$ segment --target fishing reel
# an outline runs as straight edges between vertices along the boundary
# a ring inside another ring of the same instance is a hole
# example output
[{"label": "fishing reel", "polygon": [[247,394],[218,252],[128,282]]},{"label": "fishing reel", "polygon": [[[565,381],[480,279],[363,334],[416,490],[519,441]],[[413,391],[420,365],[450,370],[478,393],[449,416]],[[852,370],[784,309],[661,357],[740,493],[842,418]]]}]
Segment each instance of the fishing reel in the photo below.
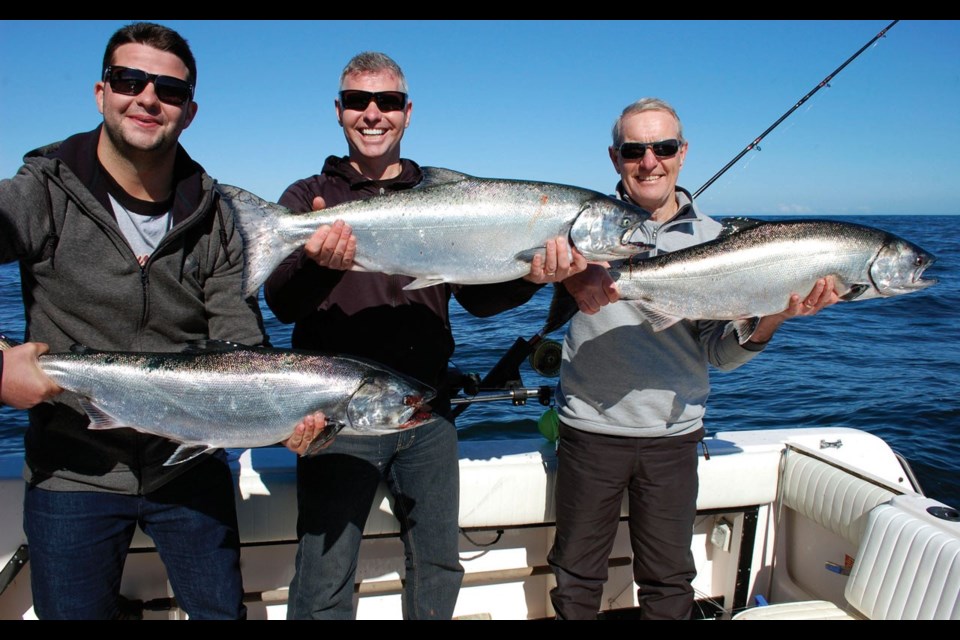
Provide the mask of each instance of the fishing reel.
[{"label": "fishing reel", "polygon": [[543,339],[538,342],[529,356],[528,361],[532,369],[541,375],[548,377],[558,377],[562,360],[562,344],[554,340]]}]

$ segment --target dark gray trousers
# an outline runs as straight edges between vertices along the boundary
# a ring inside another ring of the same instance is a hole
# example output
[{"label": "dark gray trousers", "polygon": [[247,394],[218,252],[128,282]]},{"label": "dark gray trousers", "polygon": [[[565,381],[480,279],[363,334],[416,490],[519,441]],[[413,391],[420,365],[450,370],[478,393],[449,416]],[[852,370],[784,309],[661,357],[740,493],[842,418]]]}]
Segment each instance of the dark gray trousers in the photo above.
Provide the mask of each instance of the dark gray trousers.
[{"label": "dark gray trousers", "polygon": [[642,617],[650,619],[689,619],[693,603],[692,581],[696,573],[691,547],[698,489],[697,445],[704,435],[703,429],[683,436],[651,438],[631,438],[588,433],[561,423],[558,451],[558,470],[556,490],[556,540],[548,558],[558,585],[550,593],[558,619],[595,619],[601,607],[602,590],[608,576],[608,564],[619,521],[624,489],[628,492],[630,540],[634,556],[633,569]]}]

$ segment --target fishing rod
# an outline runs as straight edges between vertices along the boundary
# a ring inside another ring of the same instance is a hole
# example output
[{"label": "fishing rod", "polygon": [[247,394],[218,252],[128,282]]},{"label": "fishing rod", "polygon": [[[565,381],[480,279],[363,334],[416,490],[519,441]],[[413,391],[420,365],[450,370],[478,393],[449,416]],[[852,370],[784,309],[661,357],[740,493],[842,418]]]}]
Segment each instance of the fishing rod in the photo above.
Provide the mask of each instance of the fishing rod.
[{"label": "fishing rod", "polygon": [[759,150],[759,142],[778,126],[797,109],[824,86],[829,86],[829,82],[847,66],[875,42],[886,34],[900,20],[894,20],[836,69],[827,76],[791,108],[764,131],[693,194],[693,198],[695,199],[744,156],[755,147]]},{"label": "fishing rod", "polygon": [[[518,337],[515,343],[480,381],[465,375],[464,391],[473,397],[456,399],[450,418],[454,419],[473,403],[493,399],[500,399],[505,396],[477,395],[482,391],[493,391],[514,390],[514,394],[505,397],[512,400],[515,405],[524,404],[526,398],[519,391],[522,387],[519,365],[529,357],[535,370],[544,375],[555,375],[559,369],[561,354],[559,344],[544,339],[546,335],[566,324],[578,311],[577,305],[568,292],[555,284],[553,298],[546,322],[541,330],[528,340]],[[836,69],[828,75],[799,101],[771,125],[693,194],[694,200],[752,149],[756,148],[764,138],[818,91],[868,48],[887,33],[900,20],[894,20]],[[542,392],[537,396],[542,404],[548,404],[549,400]]]}]

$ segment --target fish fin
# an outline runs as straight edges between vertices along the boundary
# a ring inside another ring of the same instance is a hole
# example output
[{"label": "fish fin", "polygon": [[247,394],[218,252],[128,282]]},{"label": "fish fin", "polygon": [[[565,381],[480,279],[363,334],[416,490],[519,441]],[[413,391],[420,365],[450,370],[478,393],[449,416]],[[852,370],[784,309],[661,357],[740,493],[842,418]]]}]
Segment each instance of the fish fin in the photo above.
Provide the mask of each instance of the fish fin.
[{"label": "fish fin", "polygon": [[413,290],[430,287],[441,284],[445,282],[442,278],[437,278],[424,277],[420,278],[417,278],[403,287],[403,290]]},{"label": "fish fin", "polygon": [[232,215],[236,228],[243,240],[243,272],[242,295],[246,297],[255,296],[261,285],[291,250],[282,235],[277,233],[278,219],[284,215],[295,215],[280,205],[264,200],[253,194],[237,187],[218,183],[216,189],[219,195],[219,203],[227,213]]},{"label": "fish fin", "polygon": [[182,349],[182,353],[193,354],[221,352],[227,352],[252,349],[250,346],[225,340],[213,339],[200,339],[191,341]]},{"label": "fish fin", "polygon": [[839,295],[840,300],[847,301],[851,301],[856,299],[869,289],[869,285],[861,284],[853,284],[847,292],[840,296]]},{"label": "fish fin", "polygon": [[70,347],[69,351],[74,354],[81,355],[90,355],[95,354],[100,352],[85,345],[79,343],[75,343]]},{"label": "fish fin", "polygon": [[421,181],[415,188],[425,188],[442,184],[459,182],[466,179],[473,177],[450,169],[435,167],[421,167],[422,177]]},{"label": "fish fin", "polygon": [[668,314],[648,306],[641,301],[630,301],[636,306],[655,332],[659,332],[664,330],[683,320],[683,318]]},{"label": "fish fin", "polygon": [[301,457],[307,457],[315,455],[323,449],[327,443],[333,440],[338,433],[345,428],[346,423],[339,421],[328,421],[322,435],[313,441]]},{"label": "fish fin", "polygon": [[163,464],[163,466],[171,466],[183,463],[193,459],[202,454],[214,451],[218,448],[205,445],[195,445],[181,444],[176,450]]},{"label": "fish fin", "polygon": [[545,251],[545,247],[544,246],[527,249],[518,253],[513,256],[516,260],[528,263],[532,263],[534,256],[539,255],[543,255]]},{"label": "fish fin", "polygon": [[120,422],[93,403],[90,398],[82,396],[77,398],[81,407],[90,419],[90,425],[87,427],[94,430],[102,430],[120,428],[126,428],[130,426]]},{"label": "fish fin", "polygon": [[765,221],[753,218],[739,217],[727,217],[720,220],[722,227],[717,239],[735,234],[767,223]]},{"label": "fish fin", "polygon": [[725,337],[734,331],[737,333],[738,341],[741,345],[747,342],[756,330],[760,320],[760,317],[751,317],[728,322],[721,337]]}]

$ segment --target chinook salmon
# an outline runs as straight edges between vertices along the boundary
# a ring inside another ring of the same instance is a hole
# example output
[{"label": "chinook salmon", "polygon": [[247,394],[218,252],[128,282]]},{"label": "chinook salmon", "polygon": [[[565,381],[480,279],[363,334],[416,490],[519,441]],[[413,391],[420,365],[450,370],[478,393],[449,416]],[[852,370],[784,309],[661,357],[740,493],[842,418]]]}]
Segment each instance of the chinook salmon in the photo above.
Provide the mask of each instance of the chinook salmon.
[{"label": "chinook salmon", "polygon": [[224,206],[232,212],[245,246],[244,294],[251,296],[284,258],[304,244],[319,226],[343,219],[358,239],[354,270],[407,275],[416,279],[405,288],[414,289],[442,283],[479,284],[508,281],[528,274],[533,256],[543,252],[546,241],[562,235],[588,260],[601,261],[623,259],[640,251],[633,234],[644,244],[651,236],[643,224],[651,215],[641,208],[594,191],[552,183],[477,178],[446,169],[423,168],[424,179],[417,187],[363,200],[347,202],[321,211],[297,214],[236,187],[218,184]]},{"label": "chinook salmon", "polygon": [[846,301],[896,296],[927,288],[936,283],[936,279],[922,279],[923,272],[937,258],[915,245],[886,231],[851,223],[817,220],[766,222],[756,220],[735,219],[726,221],[725,231],[715,240],[674,252],[640,260],[635,259],[609,270],[623,299],[633,301],[656,332],[665,329],[682,319],[733,320],[741,342],[746,342],[754,327],[752,319],[781,312],[787,308],[791,294],[808,294],[820,277],[835,276],[837,293]]},{"label": "chinook salmon", "polygon": [[[89,416],[91,429],[131,428],[182,443],[164,465],[178,464],[217,448],[247,448],[273,445],[288,438],[303,417],[321,410],[326,415],[330,435],[340,430],[351,435],[376,435],[419,426],[433,418],[426,404],[436,395],[432,388],[379,365],[358,359],[256,347],[245,347],[212,340],[206,348],[192,347],[181,353],[99,352],[76,346],[73,352],[39,356],[40,368],[60,386],[76,395],[80,405]],[[317,452],[330,437],[315,439],[306,455]],[[0,335],[0,351],[16,344]]]}]

